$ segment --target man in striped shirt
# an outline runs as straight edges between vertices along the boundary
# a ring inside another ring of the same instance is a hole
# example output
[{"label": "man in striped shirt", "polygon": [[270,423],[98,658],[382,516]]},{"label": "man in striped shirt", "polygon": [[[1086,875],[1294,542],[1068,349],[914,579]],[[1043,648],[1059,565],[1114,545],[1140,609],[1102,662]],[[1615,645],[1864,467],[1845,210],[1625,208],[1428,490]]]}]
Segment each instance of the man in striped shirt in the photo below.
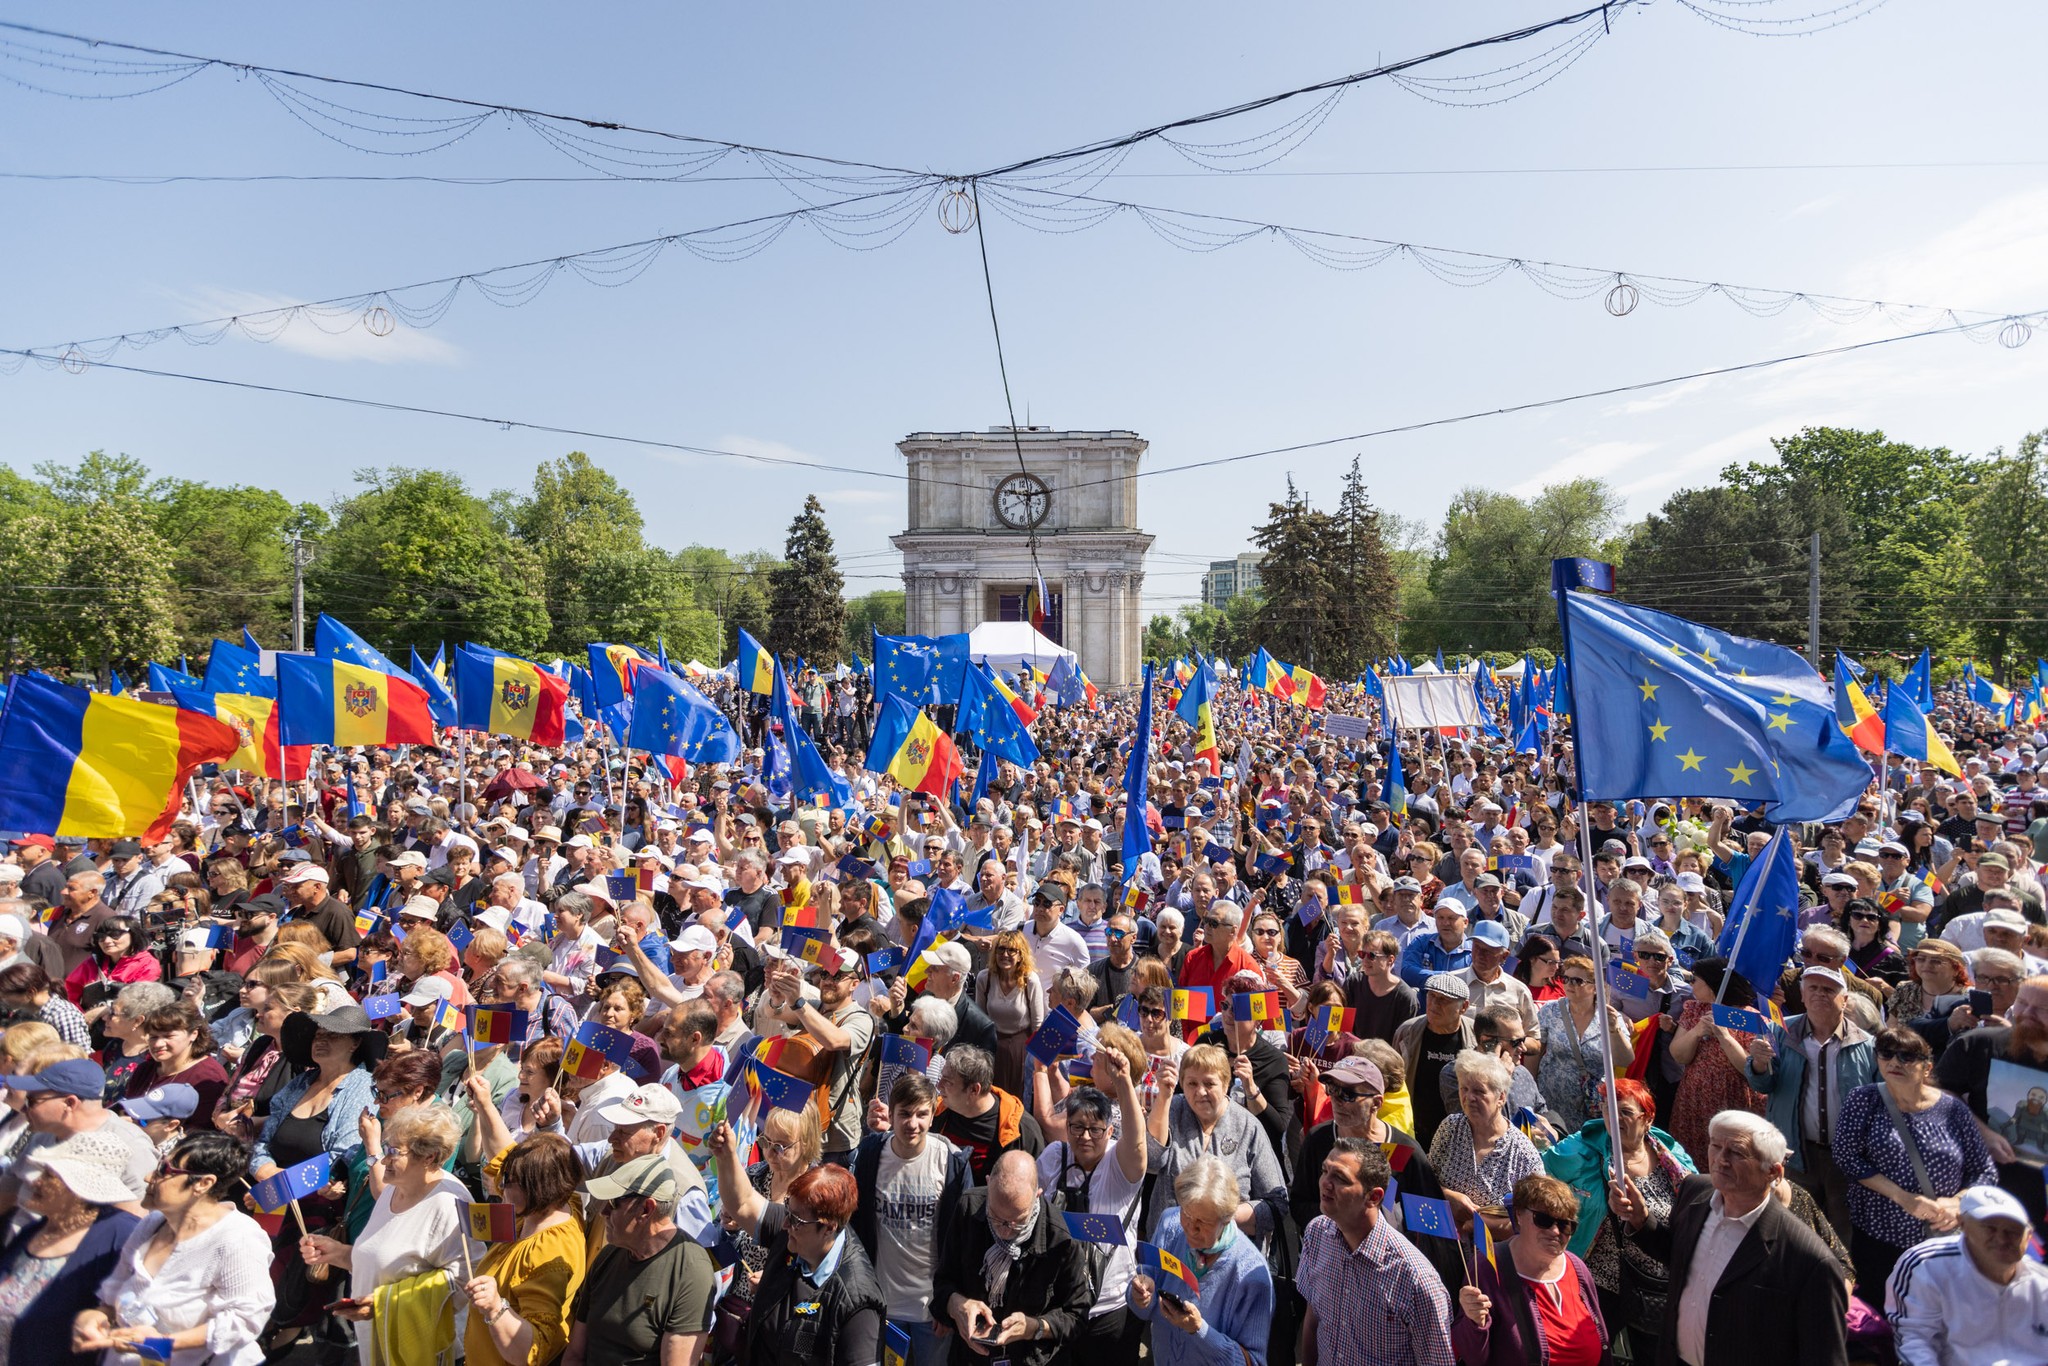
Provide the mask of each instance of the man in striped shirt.
[{"label": "man in striped shirt", "polygon": [[1301,1366],[1453,1366],[1450,1301],[1439,1274],[1380,1209],[1392,1176],[1379,1144],[1340,1137],[1324,1161],[1319,1183],[1320,1215],[1310,1222],[1303,1239],[1296,1286],[1308,1304],[1297,1355]]}]

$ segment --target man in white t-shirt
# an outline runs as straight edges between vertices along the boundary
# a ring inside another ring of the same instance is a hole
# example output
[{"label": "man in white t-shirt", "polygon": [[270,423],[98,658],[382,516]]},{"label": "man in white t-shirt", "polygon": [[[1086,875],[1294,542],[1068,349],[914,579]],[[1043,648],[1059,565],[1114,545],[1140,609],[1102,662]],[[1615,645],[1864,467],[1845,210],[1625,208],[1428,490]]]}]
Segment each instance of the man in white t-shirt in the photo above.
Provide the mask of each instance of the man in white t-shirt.
[{"label": "man in white t-shirt", "polygon": [[1063,889],[1056,883],[1044,883],[1034,891],[1030,920],[1022,931],[1030,946],[1036,971],[1041,982],[1051,982],[1062,969],[1069,967],[1088,968],[1091,958],[1086,939],[1063,919]]},{"label": "man in white t-shirt", "polygon": [[958,1200],[972,1182],[966,1151],[930,1131],[938,1097],[934,1085],[921,1073],[907,1070],[893,1083],[886,1105],[888,1132],[867,1134],[857,1150],[852,1167],[860,1196],[850,1225],[872,1263],[885,1302],[887,1321],[910,1334],[913,1362],[941,1360],[949,1344],[934,1334],[930,1301],[941,1232],[956,1225]]},{"label": "man in white t-shirt", "polygon": [[[1114,1245],[1089,1244],[1089,1251],[1101,1266],[1099,1290],[1085,1323],[1077,1325],[1066,1341],[1066,1358],[1075,1361],[1135,1362],[1145,1322],[1126,1310],[1125,1293],[1133,1274],[1139,1200],[1146,1172],[1147,1146],[1144,1114],[1128,1058],[1114,1046],[1098,1045],[1092,1055],[1093,1087],[1083,1086],[1070,1093],[1064,1103],[1065,1139],[1049,1143],[1038,1159],[1042,1190],[1063,1197],[1064,1212],[1108,1215],[1122,1219],[1125,1241]],[[1117,1125],[1112,1128],[1112,1097]]]}]

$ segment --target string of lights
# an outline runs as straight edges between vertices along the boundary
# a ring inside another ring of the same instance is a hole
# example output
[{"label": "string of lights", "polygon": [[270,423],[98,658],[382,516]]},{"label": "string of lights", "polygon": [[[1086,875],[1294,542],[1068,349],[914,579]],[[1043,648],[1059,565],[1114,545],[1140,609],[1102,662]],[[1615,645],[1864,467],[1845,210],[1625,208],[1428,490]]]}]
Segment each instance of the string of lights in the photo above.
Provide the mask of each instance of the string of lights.
[{"label": "string of lights", "polygon": [[1181,250],[1203,254],[1263,238],[1284,241],[1314,263],[1333,270],[1360,271],[1396,260],[1411,261],[1444,283],[1470,288],[1515,273],[1555,297],[1578,300],[1600,295],[1609,314],[1624,317],[1645,300],[1667,307],[1682,307],[1718,295],[1755,317],[1774,316],[1799,303],[1829,322],[1852,323],[1877,314],[1898,325],[1917,326],[1939,318],[1968,326],[1965,335],[1980,341],[2001,335],[2006,346],[2024,345],[2031,330],[2003,312],[1925,304],[1907,304],[1809,291],[1760,287],[1442,247],[1075,194],[990,185],[984,187],[983,199],[1012,221],[1042,233],[1071,233],[1098,227],[1122,215],[1135,216],[1158,236]]},{"label": "string of lights", "polygon": [[851,250],[875,250],[890,245],[910,229],[940,193],[941,185],[934,177],[913,190],[881,190],[836,201],[663,236],[314,301],[287,304],[193,322],[0,352],[0,374],[15,374],[27,359],[70,366],[101,363],[123,349],[140,349],[173,339],[196,345],[213,345],[230,335],[272,343],[296,322],[306,321],[332,336],[360,327],[374,336],[387,336],[399,325],[425,330],[441,322],[467,287],[499,307],[514,308],[534,301],[564,270],[591,284],[613,289],[635,282],[670,248],[680,248],[707,262],[736,262],[763,252],[798,222],[813,227],[832,244]]}]

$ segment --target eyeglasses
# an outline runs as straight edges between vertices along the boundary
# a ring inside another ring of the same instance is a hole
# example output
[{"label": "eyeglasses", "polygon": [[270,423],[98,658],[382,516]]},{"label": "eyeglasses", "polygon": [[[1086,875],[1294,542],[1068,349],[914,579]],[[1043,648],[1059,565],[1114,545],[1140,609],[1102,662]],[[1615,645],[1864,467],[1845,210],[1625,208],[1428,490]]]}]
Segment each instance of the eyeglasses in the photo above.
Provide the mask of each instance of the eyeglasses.
[{"label": "eyeglasses", "polygon": [[187,1169],[164,1165],[151,1174],[150,1181],[159,1180],[171,1177],[177,1177],[190,1180],[195,1174]]},{"label": "eyeglasses", "polygon": [[1529,1038],[1525,1035],[1511,1038],[1496,1038],[1491,1041],[1493,1047],[1505,1049],[1512,1049],[1518,1052],[1525,1051],[1530,1045]]},{"label": "eyeglasses", "polygon": [[797,1144],[790,1142],[780,1142],[772,1140],[761,1139],[760,1144],[764,1151],[777,1156],[787,1156],[797,1150]]},{"label": "eyeglasses", "polygon": [[2014,976],[2006,975],[1980,975],[1978,979],[1981,985],[1988,987],[1993,986],[2016,986],[2020,979]]},{"label": "eyeglasses", "polygon": [[379,1103],[388,1103],[398,1101],[406,1098],[413,1093],[407,1090],[399,1089],[388,1090],[373,1087],[373,1096]]},{"label": "eyeglasses", "polygon": [[1832,965],[1838,963],[1842,960],[1842,955],[1831,952],[1802,949],[1799,955],[1802,961],[1810,964],[1817,963],[1825,965]]},{"label": "eyeglasses", "polygon": [[1090,1139],[1099,1139],[1109,1134],[1109,1127],[1105,1125],[1075,1125],[1070,1123],[1067,1127],[1069,1138]]},{"label": "eyeglasses", "polygon": [[1266,936],[1277,936],[1280,932],[1279,927],[1254,927],[1252,931],[1253,935]]},{"label": "eyeglasses", "polygon": [[1347,1103],[1360,1103],[1370,1100],[1376,1101],[1382,1099],[1382,1093],[1368,1088],[1360,1088],[1337,1086],[1332,1086],[1327,1089],[1333,1101]]},{"label": "eyeglasses", "polygon": [[1568,987],[1583,987],[1592,985],[1591,979],[1581,976],[1570,976],[1560,975],[1558,980]]},{"label": "eyeglasses", "polygon": [[1167,1011],[1163,1009],[1141,1008],[1139,1012],[1141,1019],[1157,1020],[1162,1021],[1167,1018]]},{"label": "eyeglasses", "polygon": [[1635,953],[1638,959],[1648,961],[1668,961],[1670,957],[1668,953],[1652,950],[1639,950]]},{"label": "eyeglasses", "polygon": [[1362,956],[1366,960],[1380,959],[1393,959],[1397,955],[1382,951],[1367,950]]},{"label": "eyeglasses", "polygon": [[1529,1216],[1537,1229],[1544,1231],[1560,1231],[1569,1234],[1575,1230],[1577,1221],[1557,1218],[1546,1213],[1538,1211],[1528,1211]]},{"label": "eyeglasses", "polygon": [[1917,1062],[1930,1060],[1928,1055],[1910,1052],[1900,1047],[1880,1045],[1875,1049],[1875,1055],[1879,1061],[1894,1061]]},{"label": "eyeglasses", "polygon": [[797,1213],[794,1206],[785,1205],[785,1218],[791,1223],[801,1226],[807,1226],[821,1222],[816,1216],[807,1217]]}]

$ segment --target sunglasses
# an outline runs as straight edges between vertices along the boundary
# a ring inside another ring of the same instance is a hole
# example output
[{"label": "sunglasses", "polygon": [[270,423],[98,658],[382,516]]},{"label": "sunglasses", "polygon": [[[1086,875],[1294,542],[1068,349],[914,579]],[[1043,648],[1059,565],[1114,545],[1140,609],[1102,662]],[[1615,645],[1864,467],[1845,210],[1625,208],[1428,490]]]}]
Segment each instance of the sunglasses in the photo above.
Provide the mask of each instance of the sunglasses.
[{"label": "sunglasses", "polygon": [[1327,1089],[1333,1101],[1352,1103],[1381,1099],[1382,1093],[1366,1088],[1332,1086]]},{"label": "sunglasses", "polygon": [[1539,1211],[1528,1211],[1529,1217],[1537,1229],[1544,1231],[1560,1231],[1569,1234],[1576,1229],[1577,1220],[1560,1219]]},{"label": "sunglasses", "polygon": [[1651,950],[1637,950],[1637,959],[1648,961],[1668,961],[1670,957],[1668,953]]},{"label": "sunglasses", "polygon": [[1162,1021],[1167,1018],[1167,1012],[1163,1009],[1141,1008],[1139,1012],[1141,1019],[1157,1020]]},{"label": "sunglasses", "polygon": [[1849,913],[1848,919],[1852,921],[1859,921],[1875,923],[1882,918],[1875,913],[1859,912]]},{"label": "sunglasses", "polygon": [[1891,1046],[1879,1046],[1875,1051],[1875,1055],[1879,1061],[1897,1061],[1916,1062],[1929,1060],[1927,1056]]},{"label": "sunglasses", "polygon": [[1803,962],[1828,964],[1839,960],[1836,954],[1802,949],[1799,955]]},{"label": "sunglasses", "polygon": [[1568,976],[1560,975],[1558,980],[1568,987],[1583,987],[1592,985],[1591,979],[1581,976]]}]

